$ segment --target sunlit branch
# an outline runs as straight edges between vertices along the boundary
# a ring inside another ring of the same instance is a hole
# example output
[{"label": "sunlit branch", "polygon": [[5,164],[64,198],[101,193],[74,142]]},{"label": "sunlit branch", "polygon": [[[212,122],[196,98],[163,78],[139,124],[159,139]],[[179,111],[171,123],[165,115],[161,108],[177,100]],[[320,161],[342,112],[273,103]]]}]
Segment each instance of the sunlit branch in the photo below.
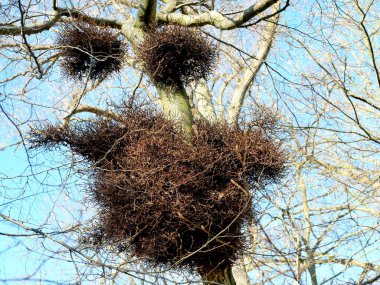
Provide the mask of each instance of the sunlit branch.
[{"label": "sunlit branch", "polygon": [[226,30],[233,29],[238,27],[247,22],[273,5],[279,2],[279,0],[262,0],[252,5],[239,14],[231,18],[225,16],[219,12],[215,11],[206,12],[198,15],[186,15],[175,13],[166,14],[161,12],[157,13],[157,19],[159,22],[173,24],[179,24],[183,26],[198,26],[211,25],[219,29]]}]

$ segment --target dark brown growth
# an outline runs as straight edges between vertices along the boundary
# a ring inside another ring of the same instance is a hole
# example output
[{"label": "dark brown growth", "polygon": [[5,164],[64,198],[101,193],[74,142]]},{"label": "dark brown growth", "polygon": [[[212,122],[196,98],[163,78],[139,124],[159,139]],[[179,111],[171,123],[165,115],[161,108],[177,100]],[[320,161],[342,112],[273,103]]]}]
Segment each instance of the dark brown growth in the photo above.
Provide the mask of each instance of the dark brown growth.
[{"label": "dark brown growth", "polygon": [[62,33],[57,37],[56,44],[61,51],[61,65],[63,70],[63,74],[70,78],[77,80],[87,79],[87,75],[92,81],[100,78],[104,78],[112,73],[120,71],[123,62],[123,58],[126,51],[125,45],[111,29],[105,27],[101,28],[86,22],[77,21],[72,23],[65,24]]},{"label": "dark brown growth", "polygon": [[75,152],[80,154],[93,164],[95,171],[90,193],[100,209],[97,218],[101,225],[92,237],[92,242],[106,246],[112,245],[132,252],[137,256],[155,265],[166,265],[196,270],[202,274],[207,274],[216,268],[222,270],[233,263],[244,247],[242,229],[251,213],[250,192],[276,181],[284,175],[286,157],[280,143],[274,141],[262,124],[242,130],[221,125],[197,124],[197,132],[190,144],[186,143],[173,124],[151,110],[120,108],[120,123],[102,120],[80,124],[65,130],[50,126],[33,133],[32,147],[55,147],[60,144],[66,144]]},{"label": "dark brown growth", "polygon": [[217,56],[216,47],[210,44],[207,39],[194,29],[178,26],[171,26],[162,26],[154,30],[148,34],[145,40],[138,49],[137,56],[143,61],[146,72],[154,83],[169,86],[177,86],[182,84],[187,85],[191,82],[202,78],[206,78],[214,66]]}]

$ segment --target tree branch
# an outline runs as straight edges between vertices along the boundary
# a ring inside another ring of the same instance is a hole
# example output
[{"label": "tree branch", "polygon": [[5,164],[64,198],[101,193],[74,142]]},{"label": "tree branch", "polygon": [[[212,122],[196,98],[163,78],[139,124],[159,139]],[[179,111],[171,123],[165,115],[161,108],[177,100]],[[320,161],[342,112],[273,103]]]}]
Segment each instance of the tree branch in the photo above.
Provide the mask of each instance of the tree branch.
[{"label": "tree branch", "polygon": [[27,40],[27,38],[24,32],[25,24],[25,18],[24,20],[25,11],[22,4],[20,0],[18,0],[18,6],[20,13],[21,18],[20,21],[21,26],[20,28],[20,32],[23,39],[25,45],[30,55],[33,59],[36,64],[37,69],[39,73],[40,74],[36,77],[39,79],[41,79],[43,75],[43,71],[41,66],[37,58]]},{"label": "tree branch", "polygon": [[139,6],[137,18],[136,22],[136,26],[141,28],[142,27],[147,27],[152,26],[155,24],[156,20],[156,14],[157,0],[142,0],[140,5]]},{"label": "tree branch", "polygon": [[247,22],[254,17],[267,9],[273,5],[279,2],[279,0],[262,0],[252,5],[234,17],[230,18],[225,16],[219,12],[215,11],[204,13],[197,15],[185,15],[177,13],[172,13],[168,14],[162,13],[157,13],[157,21],[164,23],[173,24],[178,24],[184,26],[198,26],[211,25],[219,29],[223,30],[227,30],[236,28]]},{"label": "tree branch", "polygon": [[[264,32],[263,42],[259,49],[258,55],[256,57],[252,62],[245,70],[243,74],[241,82],[237,86],[232,97],[230,105],[228,109],[227,120],[228,123],[232,124],[236,123],[240,114],[242,105],[248,89],[251,84],[254,80],[263,63],[264,63],[274,41],[277,25],[280,15],[281,14],[276,14],[273,22],[269,22]],[[280,4],[276,5],[276,9],[279,9],[279,5]]]},{"label": "tree branch", "polygon": [[213,107],[211,95],[209,89],[205,80],[200,80],[202,81],[198,82],[194,88],[193,97],[195,99],[197,106],[197,108],[202,115],[208,122],[215,123],[217,119],[214,106]]},{"label": "tree branch", "polygon": [[65,248],[71,252],[75,252],[78,256],[85,260],[90,264],[94,266],[98,266],[107,268],[118,271],[136,278],[137,276],[132,273],[136,272],[136,271],[125,269],[120,266],[115,266],[106,264],[100,261],[96,260],[92,257],[87,255],[79,250],[56,238],[44,232],[38,228],[32,228],[28,226],[24,223],[13,219],[1,213],[0,212],[0,217],[5,220],[27,231],[33,232],[35,234],[48,239],[60,245]]},{"label": "tree branch", "polygon": [[56,11],[51,20],[29,26],[22,26],[10,25],[0,26],[0,35],[12,35],[16,36],[21,34],[26,35],[30,35],[40,33],[48,30],[61,20],[63,16],[75,18],[80,18],[84,21],[88,21],[97,25],[102,26],[108,26],[117,29],[121,29],[122,25],[120,21],[116,20],[112,20],[104,18],[91,17],[83,13],[64,8],[56,7]]},{"label": "tree branch", "polygon": [[38,33],[48,30],[53,26],[60,20],[62,16],[60,13],[56,13],[52,18],[51,20],[41,23],[30,26],[20,27],[21,26],[10,25],[4,26],[0,26],[0,35],[19,35],[22,33],[25,35],[37,34]]},{"label": "tree branch", "polygon": [[122,22],[117,20],[113,20],[105,18],[93,17],[87,15],[77,10],[72,10],[67,8],[57,7],[55,10],[60,13],[61,16],[64,16],[74,18],[80,18],[82,21],[89,22],[92,24],[95,24],[99,26],[105,26],[117,29],[121,29],[122,25]]},{"label": "tree branch", "polygon": [[114,112],[109,111],[93,106],[88,105],[84,105],[79,107],[74,110],[68,115],[64,118],[66,120],[70,120],[71,117],[76,114],[85,112],[92,113],[98,116],[106,117],[117,121],[119,119],[117,115],[118,114],[112,113]]}]

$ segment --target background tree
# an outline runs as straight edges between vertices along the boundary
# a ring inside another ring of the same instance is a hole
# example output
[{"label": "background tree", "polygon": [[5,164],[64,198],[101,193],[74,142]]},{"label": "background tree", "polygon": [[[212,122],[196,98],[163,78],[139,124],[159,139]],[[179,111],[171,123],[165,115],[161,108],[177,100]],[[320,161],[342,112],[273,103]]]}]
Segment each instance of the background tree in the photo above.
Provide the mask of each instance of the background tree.
[{"label": "background tree", "polygon": [[[292,152],[293,167],[283,185],[274,188],[271,195],[265,195],[257,204],[262,208],[250,227],[251,245],[234,271],[240,282],[250,281],[254,284],[346,284],[370,284],[379,279],[378,241],[379,237],[378,129],[377,124],[379,119],[377,50],[378,40],[378,1],[353,1],[294,1],[275,26],[279,14],[271,15],[289,3],[277,1],[240,2],[224,1],[158,1],[156,10],[152,2],[114,1],[55,3],[10,1],[1,5],[2,21],[0,26],[2,63],[1,84],[1,110],[5,133],[2,140],[1,213],[3,220],[1,234],[4,241],[3,260],[12,260],[7,254],[19,251],[28,256],[27,260],[38,261],[36,266],[27,266],[26,275],[3,275],[4,282],[42,279],[53,282],[104,280],[119,283],[142,279],[146,282],[183,282],[171,271],[156,272],[117,255],[77,247],[76,238],[88,225],[92,212],[82,204],[85,180],[81,171],[73,167],[73,161],[80,159],[74,155],[69,159],[45,153],[34,156],[27,149],[24,140],[30,124],[54,118],[63,123],[86,119],[88,113],[104,116],[110,116],[109,100],[118,101],[128,93],[132,96],[148,96],[162,105],[167,116],[183,123],[183,129],[191,132],[189,124],[194,116],[202,116],[210,122],[224,119],[233,125],[245,107],[261,103],[281,109],[283,123],[290,131],[291,136],[285,141]],[[132,49],[144,34],[145,25],[155,19],[160,23],[178,23],[185,26],[197,26],[216,41],[220,51],[219,66],[207,82],[201,81],[189,87],[168,91],[153,87],[141,73],[142,66],[131,51],[126,55],[124,72],[111,80],[101,79],[74,87],[61,80],[58,67],[60,50],[55,48],[52,35],[62,23],[78,18],[100,25],[106,24],[121,32]],[[9,168],[15,159],[12,152],[24,160],[25,169],[15,173]],[[54,265],[63,271],[60,278],[45,274]],[[182,276],[184,282],[198,281],[195,275]],[[272,50],[273,42],[276,28],[276,44]],[[174,91],[178,96],[166,96]]]}]

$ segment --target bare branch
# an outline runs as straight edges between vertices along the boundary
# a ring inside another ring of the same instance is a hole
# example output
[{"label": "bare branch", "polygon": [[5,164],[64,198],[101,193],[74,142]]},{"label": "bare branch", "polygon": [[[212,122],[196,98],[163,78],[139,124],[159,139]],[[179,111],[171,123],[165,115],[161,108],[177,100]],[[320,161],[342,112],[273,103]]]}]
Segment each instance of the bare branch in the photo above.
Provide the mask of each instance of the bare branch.
[{"label": "bare branch", "polygon": [[[257,55],[255,60],[253,60],[251,64],[245,68],[242,78],[240,82],[236,88],[232,97],[230,105],[228,109],[227,120],[230,124],[236,123],[239,117],[244,100],[248,89],[251,84],[254,80],[265,60],[268,55],[274,41],[276,32],[277,24],[280,14],[276,14],[275,18],[273,22],[269,22],[263,33],[263,39]],[[280,8],[278,3],[278,5],[276,5],[276,9]]]},{"label": "bare branch", "polygon": [[175,13],[166,14],[162,13],[157,13],[157,19],[159,22],[171,24],[178,24],[184,26],[198,26],[211,25],[219,29],[224,30],[228,30],[232,29],[237,28],[250,20],[254,17],[261,13],[275,4],[279,2],[279,0],[262,0],[257,2],[244,10],[244,11],[232,18],[227,17],[220,13],[216,11],[212,11],[204,13],[197,15],[186,15]]},{"label": "bare branch", "polygon": [[155,24],[156,18],[157,0],[142,0],[139,6],[136,24],[139,27],[147,27],[152,26]]},{"label": "bare branch", "polygon": [[35,34],[48,30],[52,27],[61,19],[62,15],[59,13],[55,13],[51,20],[42,23],[29,26],[22,27],[11,25],[4,26],[0,26],[0,35],[20,35],[22,30],[24,35],[28,35]]}]

